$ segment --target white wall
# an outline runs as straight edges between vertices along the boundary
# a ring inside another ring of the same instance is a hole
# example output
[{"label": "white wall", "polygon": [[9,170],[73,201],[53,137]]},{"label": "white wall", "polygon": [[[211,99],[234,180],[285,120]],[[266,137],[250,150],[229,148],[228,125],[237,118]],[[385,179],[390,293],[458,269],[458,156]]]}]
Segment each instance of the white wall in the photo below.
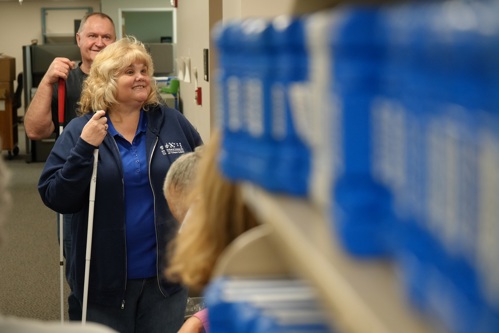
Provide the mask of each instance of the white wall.
[{"label": "white wall", "polygon": [[[140,1],[134,0],[101,0],[100,3],[101,3],[102,11],[111,17],[114,21],[116,25],[118,25],[119,19],[119,13],[120,9],[134,9],[157,8],[171,8],[170,1],[168,0],[144,0]],[[119,31],[118,26],[116,26],[118,32]]]},{"label": "white wall", "polygon": [[21,6],[16,2],[0,2],[0,52],[16,58],[16,73],[22,72],[22,46],[30,44],[32,39],[37,39],[40,45],[43,41],[42,34],[41,8],[46,7],[92,7],[94,11],[100,11],[100,1],[93,0],[79,2],[75,1],[70,1],[24,2]]},{"label": "white wall", "polygon": [[[290,12],[295,0],[279,0],[278,2],[266,0],[187,0],[189,1],[179,0],[177,12],[177,33],[178,39],[177,58],[190,58],[191,74],[197,71],[198,75],[198,85],[202,90],[202,105],[197,105],[195,101],[195,91],[196,85],[192,76],[190,82],[181,82],[180,86],[183,112],[196,127],[205,141],[209,139],[211,130],[215,125],[217,103],[216,99],[217,95],[214,73],[217,60],[217,53],[211,38],[211,31],[216,24],[225,19],[238,18],[255,15],[262,16],[275,16],[283,13]],[[209,82],[204,81],[203,76],[203,51],[206,48],[210,50],[210,59]]]},{"label": "white wall", "polygon": [[[197,128],[205,142],[210,138],[212,122],[211,118],[213,113],[210,89],[213,85],[213,74],[211,69],[209,72],[209,82],[205,81],[203,77],[204,71],[204,66],[203,49],[210,49],[210,62],[213,64],[214,55],[210,46],[210,30],[215,21],[221,20],[222,16],[221,0],[190,0],[188,1],[178,0],[177,19],[178,35],[177,58],[190,58],[191,82],[181,82],[180,87],[183,111],[186,116]],[[195,71],[198,73],[198,85],[202,91],[202,105],[197,105],[195,101],[195,90],[196,86],[194,76]]]},{"label": "white wall", "polygon": [[[53,1],[25,2],[21,5],[16,2],[0,2],[0,52],[16,58],[16,74],[23,71],[23,65],[22,46],[30,44],[32,39],[37,39],[40,45],[43,41],[42,34],[42,28],[41,9],[44,7],[56,8],[67,7],[92,7],[94,11],[100,11],[100,1],[94,0],[86,1],[61,1],[55,2]],[[20,108],[18,112],[20,116],[24,114],[24,108]],[[14,83],[15,88],[18,83]]]},{"label": "white wall", "polygon": [[313,11],[330,6],[338,0],[281,0],[277,1],[267,0],[212,0],[208,1],[198,0],[178,0],[179,6],[177,15],[178,23],[178,56],[185,56],[191,58],[191,68],[197,68],[199,73],[202,74],[203,63],[202,48],[210,48],[210,82],[204,82],[201,78],[199,83],[203,91],[203,106],[197,106],[194,101],[194,83],[181,83],[182,97],[184,108],[184,112],[196,125],[200,131],[204,140],[208,139],[211,128],[215,126],[217,99],[218,94],[214,76],[214,68],[217,62],[217,53],[211,39],[211,32],[214,25],[223,20],[237,19],[255,16],[271,18],[283,14],[289,14],[293,13],[300,14]]},{"label": "white wall", "polygon": [[[261,0],[223,0],[223,19],[225,20],[237,18],[242,18],[254,16],[265,17],[273,17],[278,15],[292,12],[297,0],[281,0],[277,1]],[[300,0],[303,1],[311,1],[309,0]]]}]

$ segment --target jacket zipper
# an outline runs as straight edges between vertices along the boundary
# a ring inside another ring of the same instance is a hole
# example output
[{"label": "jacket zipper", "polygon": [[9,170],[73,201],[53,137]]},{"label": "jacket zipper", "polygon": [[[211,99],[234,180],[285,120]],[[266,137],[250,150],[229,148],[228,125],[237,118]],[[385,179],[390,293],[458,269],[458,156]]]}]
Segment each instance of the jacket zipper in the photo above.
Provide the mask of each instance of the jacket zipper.
[{"label": "jacket zipper", "polygon": [[[151,154],[149,158],[148,175],[149,182],[153,196],[154,212],[154,224],[155,228],[156,246],[156,272],[158,272],[159,268],[159,262],[158,235],[156,219],[157,219],[156,214],[156,197],[155,193],[154,188],[152,185],[151,176],[151,172],[152,158],[154,154],[154,152],[158,142],[158,136],[156,136],[156,139],[154,144],[152,148]],[[166,295],[164,294],[162,289],[160,283],[159,275],[157,274],[156,278],[158,287],[162,295],[166,297]]]},{"label": "jacket zipper", "polygon": [[[120,306],[121,310],[124,310],[126,301],[125,298],[127,286],[127,254],[126,233],[126,223],[124,223],[124,229],[125,249],[124,253],[125,257],[125,276],[124,283],[125,287],[122,298],[121,304]],[[123,167],[119,150],[119,148],[114,138],[112,137],[113,142],[119,157],[117,160],[120,161],[117,163],[121,163],[121,168],[123,171]],[[122,191],[123,195],[125,191],[124,187],[124,183],[123,172],[122,175]],[[123,196],[123,201],[124,201],[124,197]]]},{"label": "jacket zipper", "polygon": [[[157,256],[156,265],[156,273],[158,270],[158,266],[159,256],[157,231],[156,218],[156,198],[150,175],[151,173],[151,165],[152,161],[153,153],[157,145],[158,139],[157,136],[150,156],[149,157],[148,175],[149,183],[153,195],[154,215],[155,234],[156,238],[156,258]],[[157,281],[158,287],[161,293],[166,297],[161,288],[159,281],[159,276],[157,276]],[[126,302],[123,295],[123,299],[121,303],[121,310],[124,310]],[[127,280],[125,277],[125,294],[126,292]],[[126,248],[125,250],[125,259],[126,257]],[[116,147],[119,150],[115,141],[115,143]],[[125,245],[126,243],[126,236],[125,238]],[[125,226],[126,229],[126,223]],[[123,183],[123,178],[122,181]],[[124,194],[124,189],[123,192]]]}]

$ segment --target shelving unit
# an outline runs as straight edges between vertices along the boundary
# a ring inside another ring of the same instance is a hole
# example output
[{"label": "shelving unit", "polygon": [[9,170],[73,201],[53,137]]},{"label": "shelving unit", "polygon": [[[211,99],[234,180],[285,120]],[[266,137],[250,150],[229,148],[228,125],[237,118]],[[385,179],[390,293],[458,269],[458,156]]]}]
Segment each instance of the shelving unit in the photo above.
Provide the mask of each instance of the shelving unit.
[{"label": "shelving unit", "polygon": [[4,56],[0,54],[0,138],[1,150],[8,150],[8,158],[10,159],[14,156],[18,155],[19,151],[18,144],[18,126],[16,98],[14,88],[15,74],[15,58],[8,56]]},{"label": "shelving unit", "polygon": [[[404,294],[396,265],[388,260],[359,260],[351,257],[342,249],[331,225],[331,217],[328,212],[305,199],[270,193],[253,184],[243,184],[243,192],[246,201],[263,225],[244,233],[231,244],[220,258],[215,269],[215,276],[232,276],[247,277],[256,276],[271,277],[279,275],[297,276],[309,282],[317,291],[319,300],[327,311],[331,326],[343,333],[430,333],[444,332],[444,328],[433,319],[425,317],[412,308]],[[328,0],[296,1],[288,14],[299,14],[310,13],[354,1]],[[400,2],[398,0],[382,1],[359,0],[354,3],[375,4]]]},{"label": "shelving unit", "polygon": [[310,282],[317,289],[320,300],[328,312],[331,325],[338,328],[342,333],[435,333],[440,332],[438,327],[416,313],[405,300],[402,290],[397,279],[397,273],[393,265],[386,261],[366,261],[360,262],[347,256],[341,249],[328,225],[328,219],[323,212],[308,201],[302,199],[272,194],[250,184],[244,184],[243,191],[246,201],[264,225],[244,234],[231,245],[220,259],[215,272],[216,276],[223,275],[240,276],[263,275],[272,276],[286,273],[300,277]]}]

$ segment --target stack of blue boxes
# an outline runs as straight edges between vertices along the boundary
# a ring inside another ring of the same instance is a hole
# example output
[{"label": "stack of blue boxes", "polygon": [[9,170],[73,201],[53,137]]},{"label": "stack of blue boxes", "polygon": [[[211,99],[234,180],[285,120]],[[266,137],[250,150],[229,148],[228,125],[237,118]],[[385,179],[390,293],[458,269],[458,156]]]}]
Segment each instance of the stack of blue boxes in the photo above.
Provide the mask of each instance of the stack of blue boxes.
[{"label": "stack of blue boxes", "polygon": [[391,235],[390,231],[392,200],[392,196],[386,185],[381,182],[373,171],[372,166],[375,162],[373,139],[378,136],[370,109],[378,93],[379,81],[383,52],[383,48],[375,37],[378,24],[379,8],[375,6],[340,10],[341,22],[330,31],[330,42],[329,46],[332,51],[332,94],[339,100],[337,112],[341,113],[342,143],[342,159],[343,171],[331,185],[332,197],[332,220],[341,242],[350,253],[360,257],[384,256],[389,253]]},{"label": "stack of blue boxes", "polygon": [[296,333],[300,332],[307,333],[330,333],[334,332],[329,326],[326,316],[317,303],[316,296],[311,287],[301,280],[282,278],[273,278],[269,279],[261,278],[217,278],[205,291],[205,299],[208,309],[211,332],[224,333]]},{"label": "stack of blue boxes", "polygon": [[[312,181],[327,155],[329,165],[334,165],[327,182],[331,232],[348,253],[357,258],[390,258],[396,264],[409,301],[416,309],[439,320],[451,332],[499,332],[499,142],[499,21],[494,17],[499,10],[498,1],[417,1],[379,6],[342,6],[330,11],[297,17],[280,17],[273,20],[251,19],[231,22],[217,28],[215,38],[220,54],[219,84],[220,98],[219,117],[224,139],[220,166],[228,178],[253,182],[269,191],[305,197],[313,202]],[[315,45],[313,36],[319,32],[328,36],[323,45]],[[328,72],[326,76],[317,75],[318,60]],[[328,125],[317,127],[317,119],[328,119]],[[319,138],[331,138],[331,142],[320,142]],[[322,156],[318,150],[330,147]],[[331,22],[318,24],[319,19]],[[302,105],[308,101],[309,109]]]},{"label": "stack of blue boxes", "polygon": [[224,137],[224,141],[221,165],[226,175],[233,180],[246,180],[260,184],[270,191],[284,192],[299,196],[305,196],[307,191],[310,163],[310,151],[297,129],[297,115],[293,113],[289,95],[290,88],[294,83],[306,81],[307,75],[307,63],[302,22],[298,20],[287,21],[283,18],[274,22],[253,17],[237,23],[231,23],[217,27],[214,37],[220,53],[220,68],[218,77],[219,91],[224,92],[219,98],[219,118]]},{"label": "stack of blue boxes", "polygon": [[[494,82],[484,79],[488,75],[484,68],[497,60],[485,59],[499,36],[498,31],[491,14],[498,5],[484,2],[468,3],[458,1],[442,3],[436,2],[407,4],[385,8],[382,20],[388,41],[386,62],[401,64],[400,98],[405,126],[405,175],[401,187],[391,186],[395,198],[403,198],[393,207],[396,214],[394,228],[400,237],[394,255],[400,268],[409,298],[419,309],[440,319],[450,332],[492,332],[498,330],[497,309],[487,303],[486,281],[494,275],[488,268],[484,271],[480,269],[481,254],[476,250],[487,244],[479,233],[484,232],[480,215],[486,213],[487,207],[478,207],[493,198],[484,191],[488,185],[479,181],[488,177],[480,168],[484,145],[479,141],[487,122],[480,121],[493,110],[487,107],[486,87]],[[485,255],[498,254],[496,246],[486,246]],[[483,161],[487,169],[497,163],[490,161]],[[496,286],[499,280],[494,278]]]}]

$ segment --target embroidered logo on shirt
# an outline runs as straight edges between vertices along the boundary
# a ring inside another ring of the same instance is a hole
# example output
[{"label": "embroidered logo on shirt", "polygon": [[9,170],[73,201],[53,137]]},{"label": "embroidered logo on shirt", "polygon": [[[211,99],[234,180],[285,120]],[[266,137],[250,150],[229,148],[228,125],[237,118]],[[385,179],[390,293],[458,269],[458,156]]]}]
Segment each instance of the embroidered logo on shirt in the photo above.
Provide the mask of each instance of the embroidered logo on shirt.
[{"label": "embroidered logo on shirt", "polygon": [[162,154],[164,155],[169,154],[167,155],[174,154],[183,154],[186,152],[185,151],[181,143],[169,142],[164,145],[162,145],[159,147],[161,151]]}]

